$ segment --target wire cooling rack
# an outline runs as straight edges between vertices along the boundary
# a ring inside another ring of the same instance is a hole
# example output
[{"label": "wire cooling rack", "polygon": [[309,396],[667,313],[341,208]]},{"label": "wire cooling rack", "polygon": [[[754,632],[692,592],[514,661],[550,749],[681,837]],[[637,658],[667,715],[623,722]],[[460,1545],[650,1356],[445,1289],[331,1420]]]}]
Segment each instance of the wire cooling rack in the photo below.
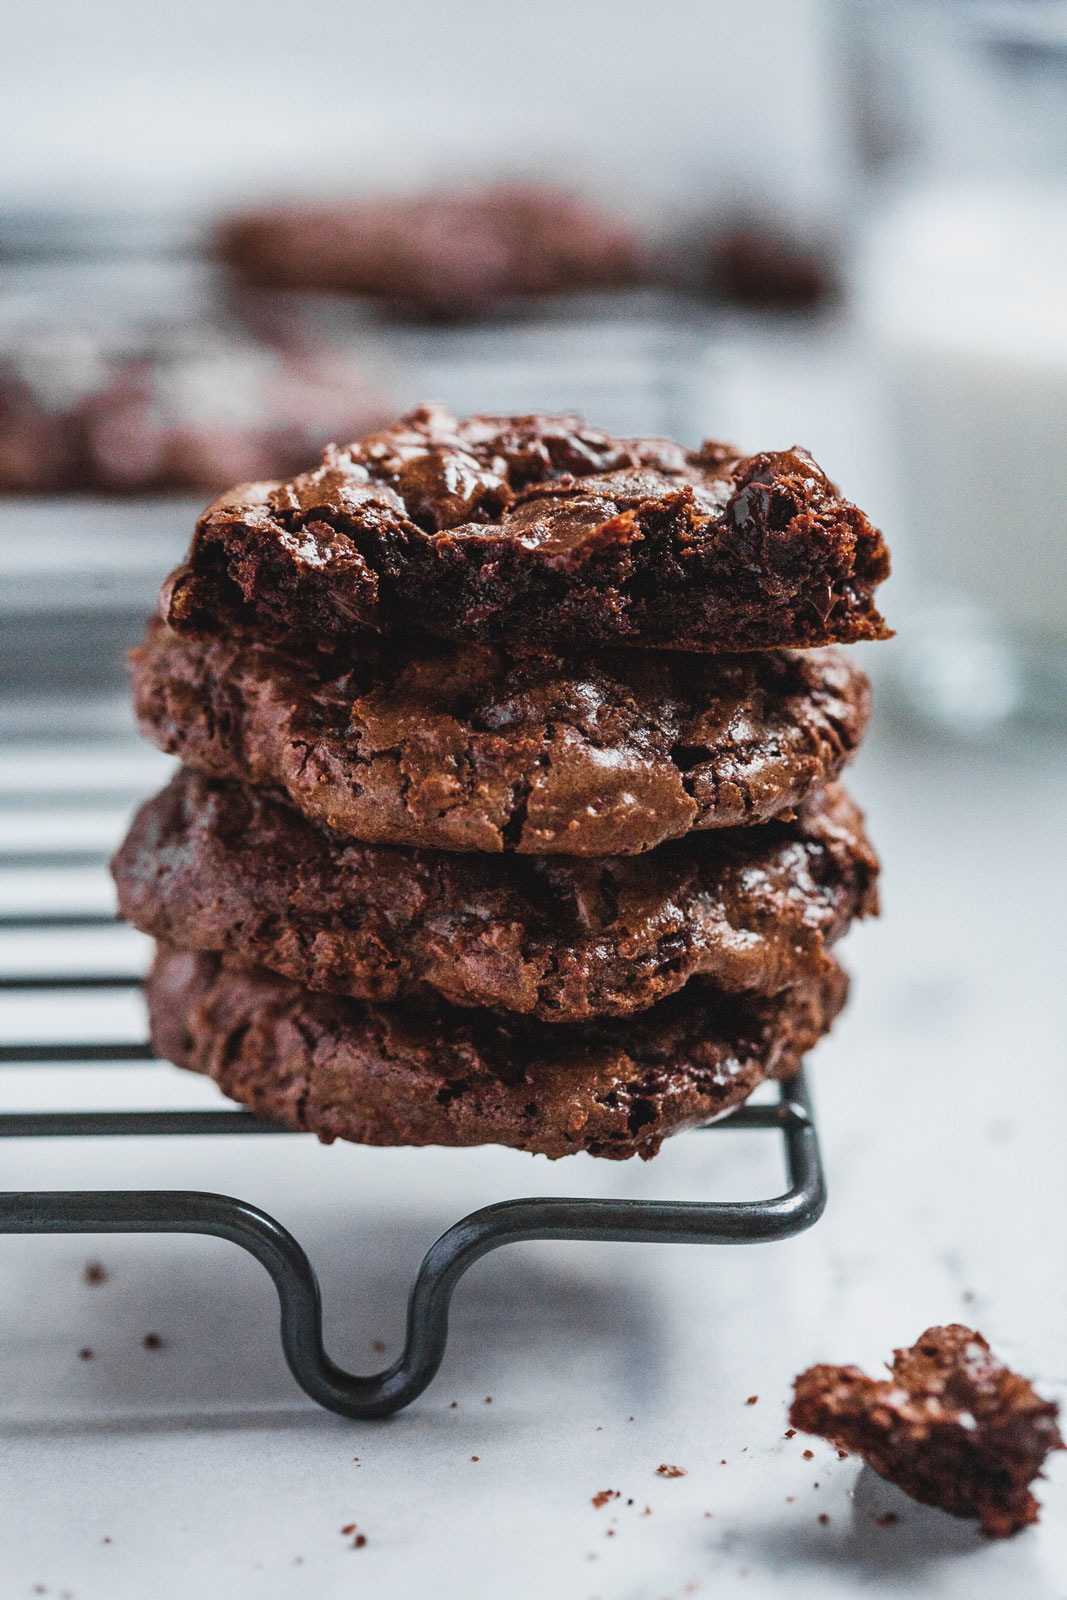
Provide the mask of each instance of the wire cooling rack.
[{"label": "wire cooling rack", "polygon": [[[138,639],[160,577],[185,547],[194,510],[187,503],[48,502],[18,503],[20,536],[0,558],[5,584],[5,706],[0,707],[0,730],[12,741],[0,772],[0,938],[6,947],[0,990],[31,1010],[34,1042],[0,1044],[0,1066],[151,1062],[146,1042],[48,1042],[49,1004],[109,989],[128,991],[141,980],[106,955],[112,901],[103,866],[133,804],[165,779],[166,763],[133,737],[123,650]],[[430,1383],[445,1353],[450,1299],[464,1272],[484,1254],[506,1243],[540,1239],[736,1244],[782,1239],[813,1225],[825,1205],[824,1177],[803,1077],[778,1088],[778,1103],[746,1106],[710,1128],[719,1136],[777,1129],[784,1143],[789,1189],[765,1200],[707,1203],[581,1198],[515,1198],[474,1212],[447,1230],[427,1252],[411,1288],[405,1349],[393,1366],[369,1377],[346,1373],[323,1350],[319,1284],[305,1250],[276,1219],[239,1198],[193,1190],[0,1192],[0,1233],[193,1233],[227,1238],[262,1261],[278,1289],[284,1352],[297,1383],[321,1405],[352,1418],[380,1417],[404,1407]],[[617,432],[690,436],[690,393],[700,384],[709,313],[658,297],[617,297],[504,329],[412,331],[403,348],[419,393],[439,397],[459,410],[578,409]],[[8,1138],[282,1134],[244,1109],[211,1110],[0,1112],[0,1136]],[[39,957],[26,963],[18,930],[26,929]],[[5,887],[21,875],[21,889],[9,898]],[[69,952],[61,965],[51,954],[62,945]]]},{"label": "wire cooling rack", "polygon": [[[781,1131],[790,1188],[766,1200],[713,1203],[583,1198],[529,1198],[508,1200],[474,1211],[446,1231],[425,1254],[410,1293],[405,1347],[399,1359],[380,1373],[359,1377],[332,1362],[323,1346],[320,1290],[312,1264],[296,1238],[269,1214],[238,1197],[188,1190],[0,1192],[0,1234],[184,1233],[214,1235],[241,1246],[264,1265],[275,1283],[280,1303],[282,1345],[293,1376],[309,1396],[328,1409],[351,1418],[381,1418],[411,1403],[435,1377],[446,1348],[450,1300],[460,1278],[476,1260],[504,1244],[535,1239],[716,1244],[741,1244],[784,1239],[815,1223],[826,1204],[824,1178],[806,1085],[802,1076],[778,1087],[778,1103],[747,1106],[701,1132]],[[0,1136],[10,1138],[194,1135],[295,1135],[242,1109],[0,1112]],[[152,1061],[147,1042],[44,1042],[0,1044],[0,1065],[91,1064]],[[133,973],[3,976],[0,988],[29,998],[38,993],[43,1007],[56,992],[131,988],[140,981]],[[111,921],[101,914],[0,917],[0,931],[90,929]]]}]

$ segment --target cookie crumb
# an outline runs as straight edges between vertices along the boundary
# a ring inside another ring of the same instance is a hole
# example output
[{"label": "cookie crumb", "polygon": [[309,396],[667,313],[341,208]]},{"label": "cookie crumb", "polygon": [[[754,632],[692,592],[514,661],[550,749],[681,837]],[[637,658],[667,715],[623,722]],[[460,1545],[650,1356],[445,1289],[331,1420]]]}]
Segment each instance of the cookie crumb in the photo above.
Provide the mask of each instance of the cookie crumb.
[{"label": "cookie crumb", "polygon": [[89,1286],[99,1286],[108,1280],[108,1272],[104,1265],[96,1260],[91,1260],[85,1266],[83,1273],[83,1282]]},{"label": "cookie crumb", "polygon": [[820,1513],[817,1519],[820,1524],[825,1526],[829,1523],[830,1519],[827,1513]]},{"label": "cookie crumb", "polygon": [[94,1351],[89,1347],[82,1347],[78,1353],[80,1359],[86,1361],[93,1359]]},{"label": "cookie crumb", "polygon": [[886,1527],[894,1525],[900,1520],[898,1514],[891,1512],[873,1516],[872,1520],[877,1526]]},{"label": "cookie crumb", "polygon": [[486,1396],[484,1403],[489,1404],[493,1403],[492,1396]]},{"label": "cookie crumb", "polygon": [[849,1452],[838,1448],[837,1454],[838,1458],[843,1460],[848,1458]]},{"label": "cookie crumb", "polygon": [[458,1408],[458,1404],[457,1400],[450,1403],[450,1409],[454,1409]]},{"label": "cookie crumb", "polygon": [[350,1523],[342,1527],[340,1531],[343,1536],[348,1536],[354,1534],[358,1525],[354,1523]]},{"label": "cookie crumb", "polygon": [[673,1479],[687,1475],[687,1470],[674,1465],[663,1463],[655,1469],[657,1475],[664,1478]]},{"label": "cookie crumb", "polygon": [[158,1333],[150,1332],[144,1336],[143,1343],[145,1349],[152,1350],[159,1350],[164,1348],[164,1340]]},{"label": "cookie crumb", "polygon": [[353,1548],[358,1549],[363,1548],[367,1543],[367,1537],[361,1533],[356,1535],[353,1541]]},{"label": "cookie crumb", "polygon": [[472,1455],[470,1459],[473,1462],[478,1462],[481,1458],[477,1455]]},{"label": "cookie crumb", "polygon": [[375,1352],[380,1353],[384,1353],[386,1349],[386,1345],[385,1342],[379,1339],[372,1340],[372,1347]]},{"label": "cookie crumb", "polygon": [[749,1406],[752,1406],[758,1403],[759,1395],[753,1395],[748,1397],[745,1403]]},{"label": "cookie crumb", "polygon": [[612,1498],[618,1498],[618,1494],[616,1491],[607,1490],[596,1493],[593,1497],[591,1502],[594,1508],[599,1509],[609,1502]]},{"label": "cookie crumb", "polygon": [[837,1449],[856,1452],[879,1474],[922,1503],[936,1505],[957,1516],[977,1518],[988,1538],[1005,1538],[1038,1521],[1040,1506],[1028,1487],[1040,1473],[1048,1453],[1065,1448],[1057,1426],[1058,1404],[1039,1395],[1028,1381],[996,1359],[983,1335],[960,1324],[929,1327],[912,1347],[895,1350],[889,1378],[871,1379],[857,1367],[815,1366],[796,1378],[790,1422],[822,1437]]},{"label": "cookie crumb", "polygon": [[811,1449],[806,1449],[802,1452],[804,1460],[810,1460],[814,1459],[814,1453]]},{"label": "cookie crumb", "polygon": [[796,1436],[797,1430],[794,1428],[790,1428],[785,1431],[784,1438],[788,1440]]}]

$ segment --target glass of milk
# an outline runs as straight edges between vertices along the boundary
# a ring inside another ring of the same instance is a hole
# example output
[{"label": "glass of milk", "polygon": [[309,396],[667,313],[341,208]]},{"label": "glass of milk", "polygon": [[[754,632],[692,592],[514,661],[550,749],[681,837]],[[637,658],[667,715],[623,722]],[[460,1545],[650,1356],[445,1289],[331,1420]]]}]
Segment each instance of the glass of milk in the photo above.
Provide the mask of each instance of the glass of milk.
[{"label": "glass of milk", "polygon": [[870,105],[893,108],[869,142],[877,154],[866,175],[866,218],[857,271],[857,300],[885,400],[903,532],[899,676],[915,707],[938,722],[976,731],[1016,719],[1067,722],[1067,6],[954,0],[925,4],[901,0],[865,7],[874,42]]},{"label": "glass of milk", "polygon": [[873,230],[863,294],[865,318],[889,400],[889,421],[895,437],[899,495],[910,549],[910,614],[914,635],[915,693],[932,697],[933,712],[977,726],[1012,715],[1067,711],[1067,184],[1008,185],[991,181],[932,185],[907,195],[884,213]]}]

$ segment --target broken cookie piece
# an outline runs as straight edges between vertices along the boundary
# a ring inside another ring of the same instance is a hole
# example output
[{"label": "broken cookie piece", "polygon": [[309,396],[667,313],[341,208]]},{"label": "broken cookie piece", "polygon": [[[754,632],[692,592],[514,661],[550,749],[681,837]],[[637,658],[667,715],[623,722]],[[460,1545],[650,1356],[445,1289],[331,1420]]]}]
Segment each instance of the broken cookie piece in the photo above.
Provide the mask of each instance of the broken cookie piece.
[{"label": "broken cookie piece", "polygon": [[929,1328],[910,1349],[896,1349],[889,1379],[871,1379],[855,1366],[816,1365],[797,1377],[789,1421],[795,1428],[824,1437],[839,1447],[859,1454],[874,1471],[923,1503],[937,1506],[956,1516],[978,1518],[986,1535],[1003,1539],[1038,1520],[1039,1506],[1029,1488],[1051,1450],[1065,1448],[1057,1425],[1058,1405],[1037,1395],[1030,1382],[996,1361],[982,1335],[959,1324]]},{"label": "broken cookie piece", "polygon": [[746,457],[712,440],[693,451],[659,438],[617,439],[572,414],[457,418],[439,406],[420,407],[391,427],[324,454],[322,465],[287,482],[244,484],[217,500],[200,518],[187,559],[167,580],[160,597],[161,615],[174,631],[190,639],[251,638],[312,661],[323,651],[343,661],[359,660],[370,634],[408,644],[415,634],[534,653],[616,647],[712,653],[810,647],[890,637],[872,597],[890,570],[881,535],[800,447]]}]

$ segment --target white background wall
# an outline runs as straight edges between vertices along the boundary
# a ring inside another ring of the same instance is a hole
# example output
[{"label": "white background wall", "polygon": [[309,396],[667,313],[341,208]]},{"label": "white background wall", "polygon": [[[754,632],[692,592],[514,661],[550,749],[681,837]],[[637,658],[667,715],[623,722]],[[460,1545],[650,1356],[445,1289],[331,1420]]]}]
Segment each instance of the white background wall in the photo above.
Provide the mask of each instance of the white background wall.
[{"label": "white background wall", "polygon": [[200,203],[255,191],[370,186],[480,170],[545,170],[631,192],[637,209],[741,185],[809,212],[822,210],[840,182],[844,148],[830,88],[833,31],[820,0],[540,0],[534,5],[508,0],[406,0],[405,4],[346,0],[2,0],[3,80],[0,89],[0,205],[111,201]]}]

